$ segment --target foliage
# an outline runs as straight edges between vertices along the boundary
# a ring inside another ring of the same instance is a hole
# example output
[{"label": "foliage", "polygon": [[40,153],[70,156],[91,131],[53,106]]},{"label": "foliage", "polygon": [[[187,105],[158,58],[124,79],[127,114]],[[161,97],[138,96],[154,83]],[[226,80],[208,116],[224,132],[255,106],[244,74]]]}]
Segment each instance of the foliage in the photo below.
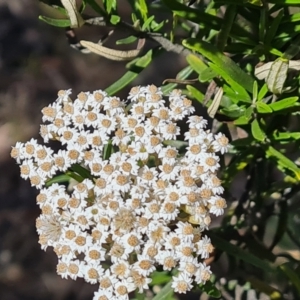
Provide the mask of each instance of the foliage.
[{"label": "foliage", "polygon": [[[139,39],[137,50],[121,51],[104,47],[105,40],[90,47],[73,39],[69,39],[71,46],[83,52],[93,52],[114,60],[130,60],[126,66],[127,71],[122,77],[106,90],[111,96],[128,85],[163,52],[171,51],[185,56],[188,66],[179,73],[177,78],[162,87],[165,94],[177,85],[183,85],[192,99],[206,107],[213,120],[213,130],[227,133],[233,147],[223,163],[222,178],[227,191],[228,210],[219,227],[214,228],[209,234],[216,248],[214,256],[208,263],[221,264],[220,257],[227,262],[226,273],[216,272],[215,282],[201,289],[213,297],[226,294],[233,297],[238,290],[252,299],[253,295],[263,293],[274,299],[296,299],[300,297],[300,274],[299,253],[300,238],[297,234],[299,227],[299,209],[298,203],[300,174],[299,157],[299,84],[300,14],[297,0],[240,0],[188,1],[164,0],[160,1],[128,0],[132,10],[131,22],[125,22],[119,14],[119,7],[122,1],[105,0],[101,3],[95,0],[82,0],[80,6],[69,7],[57,1],[44,1],[43,5],[51,7],[52,17],[40,16],[41,20],[51,25],[66,28],[67,35],[75,32],[80,26],[100,26],[127,33],[126,39],[118,40],[117,44],[130,44]],[[155,299],[170,299],[170,283],[156,295]],[[143,42],[156,41],[157,47],[143,52]],[[161,282],[155,275],[153,281],[164,285],[169,278],[165,273]],[[237,185],[242,185],[242,193],[232,193]],[[162,19],[161,12],[169,16]]]}]

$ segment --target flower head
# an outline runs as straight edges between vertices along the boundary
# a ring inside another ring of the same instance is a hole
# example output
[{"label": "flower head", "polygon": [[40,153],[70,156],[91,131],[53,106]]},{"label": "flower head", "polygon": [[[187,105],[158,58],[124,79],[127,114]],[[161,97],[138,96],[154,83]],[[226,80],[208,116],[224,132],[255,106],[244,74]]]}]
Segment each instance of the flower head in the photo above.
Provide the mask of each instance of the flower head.
[{"label": "flower head", "polygon": [[[216,173],[220,166],[217,152],[226,153],[229,140],[221,133],[215,135],[206,129],[207,121],[200,116],[191,115],[195,110],[191,102],[178,90],[173,90],[167,102],[160,88],[150,85],[146,87],[134,87],[127,98],[131,103],[126,109],[125,102],[116,97],[110,97],[103,91],[80,93],[74,101],[70,98],[71,90],[59,91],[57,101],[43,109],[41,135],[45,143],[52,139],[62,144],[62,148],[56,152],[32,139],[25,144],[18,142],[12,150],[11,155],[20,166],[22,178],[30,180],[32,185],[41,190],[36,200],[42,211],[36,223],[42,249],[52,246],[59,259],[56,272],[63,277],[75,279],[79,277],[92,284],[99,283],[99,289],[93,299],[128,299],[128,293],[137,290],[141,292],[149,287],[151,273],[160,266],[165,270],[177,268],[180,272],[173,280],[174,292],[185,293],[193,287],[193,283],[203,283],[209,279],[211,271],[201,260],[206,259],[214,249],[207,235],[202,237],[201,233],[211,223],[209,214],[222,215],[226,206],[226,200],[220,197],[223,189]],[[63,172],[74,180],[68,189],[59,183],[61,178],[55,177]],[[184,136],[185,152],[179,151],[174,142],[180,136]],[[185,119],[188,128],[185,132],[176,122]],[[187,215],[186,221],[178,220],[181,213]],[[104,262],[110,262],[110,268],[104,267]]]}]

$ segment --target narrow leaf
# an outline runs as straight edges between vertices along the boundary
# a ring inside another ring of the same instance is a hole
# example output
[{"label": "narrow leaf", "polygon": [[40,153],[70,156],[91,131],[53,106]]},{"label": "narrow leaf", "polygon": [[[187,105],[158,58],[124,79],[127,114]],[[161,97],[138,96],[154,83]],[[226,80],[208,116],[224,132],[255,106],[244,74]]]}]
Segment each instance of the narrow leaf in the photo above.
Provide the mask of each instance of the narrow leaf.
[{"label": "narrow leaf", "polygon": [[69,19],[55,19],[44,16],[39,16],[39,19],[50,25],[58,27],[70,27],[71,23]]},{"label": "narrow leaf", "polygon": [[160,291],[153,299],[154,300],[165,300],[169,298],[173,293],[173,289],[171,287],[172,282],[170,282],[164,286]]},{"label": "narrow leaf", "polygon": [[86,0],[87,4],[89,4],[90,7],[102,16],[105,16],[106,14],[106,13],[102,8],[96,1],[97,0]]},{"label": "narrow leaf", "polygon": [[223,295],[221,293],[211,281],[208,281],[204,284],[202,284],[198,286],[200,290],[204,292],[209,296],[213,298],[219,298]]},{"label": "narrow leaf", "polygon": [[255,103],[258,99],[258,86],[257,81],[254,81],[253,88],[253,93],[252,91],[253,97],[252,95],[253,101],[251,102]]},{"label": "narrow leaf", "polygon": [[193,54],[189,54],[186,58],[186,59],[189,64],[193,69],[196,72],[200,75],[202,72],[208,68],[206,64],[205,64],[201,58]]},{"label": "narrow leaf", "polygon": [[300,132],[275,132],[272,137],[273,137],[274,140],[278,140],[282,141],[287,140],[285,141],[294,140],[299,140],[300,138]]},{"label": "narrow leaf", "polygon": [[280,206],[278,224],[277,222],[277,227],[272,243],[269,248],[271,250],[275,247],[282,238],[285,233],[286,233],[288,218],[287,202],[285,199],[282,201],[280,201],[279,206]]},{"label": "narrow leaf", "polygon": [[109,95],[113,95],[126,86],[136,78],[142,70],[150,64],[154,56],[154,52],[150,49],[145,55],[130,62],[129,68],[130,70],[123,75],[120,79],[115,82],[109,87],[105,90]]},{"label": "narrow leaf", "polygon": [[298,296],[300,297],[300,279],[298,275],[293,269],[289,267],[288,263],[284,263],[286,264],[283,264],[278,267],[290,280],[296,288],[298,292]]},{"label": "narrow leaf", "polygon": [[251,99],[249,95],[244,88],[235,81],[233,79],[231,75],[231,74],[228,73],[228,70],[220,68],[220,67],[211,63],[209,63],[209,67],[223,78],[232,88],[235,92],[237,94],[241,97],[239,98],[243,98],[244,101],[251,102]]},{"label": "narrow leaf", "polygon": [[154,271],[151,275],[152,280],[150,284],[151,286],[155,285],[159,285],[164,284],[170,282],[171,278],[169,272],[165,271],[161,272],[157,271]]},{"label": "narrow leaf", "polygon": [[252,134],[255,139],[260,141],[263,142],[265,140],[266,136],[264,132],[261,128],[259,123],[257,119],[254,119],[251,124],[251,130]]},{"label": "narrow leaf", "polygon": [[116,42],[117,45],[122,44],[129,44],[135,42],[137,39],[137,37],[133,36],[129,36],[129,37],[122,39],[121,39],[117,41]]},{"label": "narrow leaf", "polygon": [[254,79],[249,75],[243,71],[240,67],[236,65],[236,63],[215,48],[212,44],[196,39],[191,38],[183,41],[183,45],[188,48],[198,52],[210,60],[221,69],[226,70],[227,75],[234,81],[247,90],[247,91],[252,92],[253,82],[254,84]]},{"label": "narrow leaf", "polygon": [[103,2],[107,12],[109,14],[114,11],[116,10],[117,4],[116,0],[104,0]]},{"label": "narrow leaf", "polygon": [[150,25],[153,20],[154,20],[155,16],[153,14],[152,16],[148,18],[145,22],[142,27],[142,31],[145,31],[150,29]]},{"label": "narrow leaf", "polygon": [[219,31],[217,38],[217,47],[220,51],[224,51],[224,47],[226,46],[228,38],[232,28],[232,26],[236,16],[236,5],[228,5],[225,12],[223,20],[223,23]]},{"label": "narrow leaf", "polygon": [[217,248],[236,258],[238,258],[258,268],[263,270],[268,273],[272,273],[275,269],[274,266],[266,261],[262,260],[250,253],[249,253],[235,245],[232,244],[224,239],[219,237],[215,234],[210,231],[209,235],[212,241],[212,244]]},{"label": "narrow leaf", "polygon": [[256,105],[257,112],[262,114],[271,113],[273,112],[271,111],[273,111],[269,105],[263,102],[257,102]]},{"label": "narrow leaf", "polygon": [[199,74],[199,81],[202,82],[210,82],[213,78],[218,76],[218,73],[213,70],[211,69],[213,68],[207,67],[206,69],[201,72],[201,74]]},{"label": "narrow leaf", "polygon": [[[224,21],[224,20],[218,17],[211,14],[199,11],[199,9],[195,9],[178,2],[174,0],[163,0],[163,3],[172,10],[174,14],[184,19],[189,20],[197,24],[204,24],[208,28],[213,29],[219,31]],[[230,32],[230,36],[231,36],[250,45],[256,45],[256,41],[254,41],[252,34],[242,27],[236,24],[232,28]]]},{"label": "narrow leaf", "polygon": [[269,107],[274,111],[279,111],[290,107],[294,107],[296,103],[297,102],[299,97],[298,97],[294,96],[296,97],[291,97],[280,100],[276,102],[269,104]]},{"label": "narrow leaf", "polygon": [[71,178],[71,177],[65,174],[61,174],[63,175],[59,175],[52,178],[47,181],[46,184],[47,187],[51,186],[54,183],[62,183],[69,182]]},{"label": "narrow leaf", "polygon": [[269,146],[266,150],[266,156],[268,157],[275,158],[279,166],[290,171],[294,173],[298,181],[300,180],[300,170],[295,163],[288,158],[284,155],[271,146]]},{"label": "narrow leaf", "polygon": [[187,85],[186,87],[192,97],[196,99],[199,103],[202,103],[205,97],[205,95],[204,94],[194,87],[190,85]]},{"label": "narrow leaf", "polygon": [[265,43],[267,46],[271,45],[271,43],[276,34],[277,30],[281,23],[281,22],[284,12],[282,8],[274,18],[271,25],[270,26],[266,33],[265,42]]},{"label": "narrow leaf", "polygon": [[260,101],[264,98],[268,91],[268,89],[266,84],[264,84],[262,88],[260,90],[258,94],[258,101]]}]

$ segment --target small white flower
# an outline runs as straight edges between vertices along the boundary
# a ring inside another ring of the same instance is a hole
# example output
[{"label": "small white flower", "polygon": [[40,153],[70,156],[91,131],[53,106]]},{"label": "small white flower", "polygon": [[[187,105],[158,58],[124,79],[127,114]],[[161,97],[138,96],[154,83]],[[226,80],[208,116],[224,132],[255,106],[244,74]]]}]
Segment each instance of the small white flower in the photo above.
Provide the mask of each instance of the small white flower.
[{"label": "small white flower", "polygon": [[209,201],[208,199],[208,203],[211,205],[209,211],[213,214],[217,216],[223,215],[224,213],[224,208],[227,208],[226,201],[224,198],[216,196],[213,197],[211,197]]},{"label": "small white flower", "polygon": [[175,276],[172,277],[173,281],[172,283],[172,287],[176,293],[185,293],[193,288],[192,283],[193,282],[192,278],[187,275],[187,273],[185,273],[181,272],[180,274],[175,277]]},{"label": "small white flower", "polygon": [[97,263],[88,262],[90,263],[85,265],[82,268],[83,277],[86,282],[93,284],[95,284],[99,282],[99,280],[104,273],[104,268],[103,270],[102,266]]},{"label": "small white flower", "polygon": [[167,122],[169,123],[166,123],[160,127],[160,131],[159,131],[162,135],[165,140],[176,140],[176,136],[180,134],[180,129],[177,125],[176,127],[176,123],[171,122]]},{"label": "small white flower", "polygon": [[130,102],[136,102],[139,98],[140,97],[145,97],[145,93],[144,92],[141,88],[140,86],[134,86],[136,87],[132,87],[129,93],[129,96],[126,98],[132,101]]},{"label": "small white flower", "polygon": [[117,123],[115,119],[115,118],[105,115],[101,114],[99,117],[98,127],[99,131],[102,134],[100,135],[105,134],[109,135],[113,131],[116,129]]},{"label": "small white flower", "polygon": [[23,179],[27,179],[36,174],[37,168],[34,162],[33,163],[33,159],[27,159],[22,162],[20,166],[20,174]]},{"label": "small white flower", "polygon": [[153,260],[149,259],[150,258],[144,255],[137,255],[137,262],[134,263],[132,267],[132,268],[141,274],[142,276],[146,277],[152,273],[156,268],[155,268]]},{"label": "small white flower", "polygon": [[210,266],[206,266],[206,264],[204,263],[200,263],[199,266],[198,270],[196,271],[195,278],[196,283],[199,284],[204,283],[210,279],[212,273],[210,269]]},{"label": "small white flower", "polygon": [[203,236],[201,240],[197,242],[196,246],[197,250],[197,254],[201,256],[202,259],[205,259],[209,257],[209,255],[214,249],[211,243],[211,241],[207,236]]},{"label": "small white flower", "polygon": [[113,264],[110,268],[112,274],[116,276],[116,277],[120,279],[124,279],[128,277],[129,277],[130,273],[130,266],[128,262],[124,260],[119,260]]},{"label": "small white flower", "polygon": [[221,133],[216,134],[214,138],[216,139],[212,142],[213,147],[214,147],[215,152],[220,151],[222,155],[223,154],[228,151],[229,146],[229,142],[228,138],[224,137],[226,136]]},{"label": "small white flower", "polygon": [[100,264],[102,260],[103,262],[105,259],[105,254],[106,252],[104,248],[99,247],[99,245],[94,245],[90,247],[85,251],[85,260],[88,264],[90,262],[93,264]]},{"label": "small white flower", "polygon": [[199,116],[190,116],[188,119],[187,123],[189,123],[189,127],[192,128],[194,127],[198,129],[202,129],[206,128],[207,124],[208,124],[207,119],[206,121],[203,117]]},{"label": "small white flower", "polygon": [[125,105],[124,102],[121,101],[120,98],[116,97],[112,96],[114,97],[107,97],[107,101],[104,104],[104,110],[106,110],[107,114],[111,116],[115,116],[120,114],[123,113],[124,113],[124,109]]},{"label": "small white flower", "polygon": [[176,253],[172,250],[162,250],[164,251],[160,251],[156,257],[156,261],[157,260],[159,264],[163,266],[163,270],[167,270],[170,271],[176,267],[177,266],[177,262],[179,259],[176,255]]},{"label": "small white flower", "polygon": [[203,153],[201,157],[200,158],[200,163],[204,168],[205,173],[207,171],[209,171],[214,172],[219,169],[220,166],[219,161],[220,160],[219,157],[212,153]]}]

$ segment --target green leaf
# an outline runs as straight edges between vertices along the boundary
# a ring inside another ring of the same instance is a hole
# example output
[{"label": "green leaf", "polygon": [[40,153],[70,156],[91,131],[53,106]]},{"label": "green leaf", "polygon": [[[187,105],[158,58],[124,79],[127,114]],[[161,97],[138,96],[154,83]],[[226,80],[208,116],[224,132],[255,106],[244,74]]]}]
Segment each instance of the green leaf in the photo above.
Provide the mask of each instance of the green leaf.
[{"label": "green leaf", "polygon": [[116,93],[125,87],[137,77],[142,70],[150,64],[155,54],[152,50],[149,50],[145,55],[132,61],[127,65],[130,70],[123,75],[120,79],[115,82],[105,90],[110,95],[112,95]]},{"label": "green leaf", "polygon": [[230,33],[232,29],[237,12],[237,8],[236,5],[228,5],[226,8],[226,10],[223,19],[223,23],[219,31],[217,38],[217,47],[220,51],[224,51],[224,47],[227,45],[227,41]]},{"label": "green leaf", "polygon": [[283,99],[273,103],[269,104],[269,107],[274,111],[279,111],[287,108],[297,106],[295,105],[298,100],[299,97],[295,96],[296,97],[291,97]]},{"label": "green leaf", "polygon": [[50,25],[58,27],[70,27],[71,23],[69,19],[55,19],[44,16],[39,16],[39,20],[41,20]]},{"label": "green leaf", "polygon": [[220,112],[229,117],[235,119],[241,117],[245,112],[245,108],[237,105],[238,104],[232,104],[230,107],[226,108],[222,108],[220,111]]},{"label": "green leaf", "polygon": [[106,13],[98,3],[94,0],[86,0],[86,3],[96,12],[102,16],[106,16],[107,15]]},{"label": "green leaf", "polygon": [[106,10],[109,15],[112,12],[116,11],[117,5],[117,1],[115,0],[103,0],[103,3]]},{"label": "green leaf", "polygon": [[157,23],[154,19],[150,25],[151,25],[151,30],[154,32],[156,32],[160,30],[165,24],[166,22],[167,24],[167,20],[164,20],[159,23]]},{"label": "green leaf", "polygon": [[47,180],[45,185],[48,187],[55,183],[65,183],[70,181],[71,177],[71,176],[64,174],[60,175],[59,175],[52,178],[48,180]]},{"label": "green leaf", "polygon": [[211,69],[213,68],[208,67],[204,70],[203,70],[201,74],[199,74],[199,78],[198,76],[200,82],[208,82],[212,80],[213,78],[218,76],[218,74],[213,70]]},{"label": "green leaf", "polygon": [[116,42],[117,45],[124,44],[129,44],[135,42],[137,39],[137,37],[133,36],[129,36],[129,37],[122,39],[121,39],[117,41]]},{"label": "green leaf", "polygon": [[120,22],[121,19],[120,16],[116,15],[111,15],[110,20],[111,24],[116,25]]},{"label": "green leaf", "polygon": [[205,64],[201,58],[193,54],[189,54],[186,58],[186,59],[188,63],[192,68],[192,69],[200,75],[201,75],[203,71],[204,71],[208,68],[206,64]]},{"label": "green leaf", "polygon": [[233,79],[231,75],[231,74],[228,73],[228,70],[222,68],[214,64],[210,63],[208,63],[210,68],[222,77],[232,88],[236,93],[237,94],[242,98],[244,102],[251,102],[251,99],[249,95],[244,88],[235,81]]},{"label": "green leaf", "polygon": [[251,98],[250,100],[249,96],[246,98],[242,97],[238,94],[235,91],[235,90],[226,84],[223,84],[224,94],[225,92],[226,97],[228,97],[231,101],[232,102],[236,103],[236,104],[240,102],[244,102],[248,104],[251,103]]},{"label": "green leaf", "polygon": [[84,178],[88,178],[93,180],[94,177],[91,174],[87,169],[78,164],[74,164],[73,166],[72,164],[71,170],[72,170],[77,173],[82,177]]},{"label": "green leaf", "polygon": [[258,101],[260,101],[264,98],[268,91],[268,88],[266,84],[264,84],[262,88],[260,90],[258,94]]},{"label": "green leaf", "polygon": [[162,272],[154,271],[151,275],[152,280],[150,284],[151,286],[156,285],[161,285],[170,282],[171,278],[169,272],[165,271]]},{"label": "green leaf", "polygon": [[244,115],[240,117],[234,121],[234,124],[237,125],[246,125],[248,124],[250,120],[247,116]]},{"label": "green leaf", "polygon": [[199,289],[203,292],[204,292],[209,296],[213,298],[220,298],[222,294],[221,293],[211,281],[208,281],[204,284],[198,285]]},{"label": "green leaf", "polygon": [[276,131],[273,135],[272,138],[275,140],[284,141],[284,140],[288,141],[293,140],[299,140],[300,138],[300,132],[280,132]]},{"label": "green leaf", "polygon": [[212,244],[217,248],[234,257],[242,260],[258,268],[263,270],[267,273],[272,273],[275,271],[275,267],[271,264],[266,261],[260,259],[252,254],[247,252],[244,250],[233,244],[232,244],[224,239],[219,237],[214,233],[210,230],[209,235],[212,241]]},{"label": "green leaf", "polygon": [[215,48],[212,44],[196,39],[191,38],[183,41],[183,45],[188,48],[198,52],[210,60],[221,69],[226,73],[226,78],[231,77],[231,81],[235,82],[248,91],[252,93],[252,91],[254,80],[251,76],[244,72],[240,67],[236,65],[236,63]]},{"label": "green leaf", "polygon": [[143,20],[143,22],[147,22],[146,21],[148,17],[148,11],[147,2],[144,0],[129,0],[129,2],[131,6],[133,11],[138,17],[138,18]]},{"label": "green leaf", "polygon": [[187,85],[186,87],[189,92],[190,92],[190,96],[197,100],[200,103],[202,103],[205,97],[205,95],[197,89],[194,87],[190,85]]},{"label": "green leaf", "polygon": [[269,28],[266,33],[265,40],[265,44],[266,46],[270,46],[272,41],[276,34],[277,30],[281,23],[281,21],[283,17],[284,12],[282,8],[274,18]]},{"label": "green leaf", "polygon": [[169,299],[169,296],[170,298],[172,294],[173,296],[173,289],[171,287],[172,282],[170,282],[164,286],[154,298],[151,299],[154,300],[164,300]]},{"label": "green leaf", "polygon": [[292,5],[299,6],[299,0],[270,0],[267,2],[273,4],[286,5]]},{"label": "green leaf", "polygon": [[[195,23],[200,25],[204,25],[208,28],[219,31],[224,21],[224,20],[211,14],[205,12],[201,12],[199,9],[195,9],[185,5],[175,0],[163,0],[163,2],[166,6],[172,10],[174,14],[186,20],[189,20]],[[242,41],[247,44],[255,46],[256,42],[252,34],[244,28],[235,23],[230,32],[230,35],[238,40]]]},{"label": "green leaf", "polygon": [[107,143],[104,147],[103,154],[103,160],[108,160],[113,152],[113,148],[111,140],[109,140],[108,145]]},{"label": "green leaf", "polygon": [[276,161],[279,168],[281,167],[284,169],[286,169],[294,173],[298,182],[300,179],[300,170],[295,163],[288,158],[284,155],[271,146],[269,146],[266,150],[266,157],[269,158],[274,158]]},{"label": "green leaf", "polygon": [[257,81],[254,81],[253,87],[252,98],[253,98],[252,103],[255,103],[258,99],[258,86]]},{"label": "green leaf", "polygon": [[250,282],[252,288],[265,294],[268,295],[270,300],[279,300],[283,298],[282,295],[279,290],[276,289],[264,281],[261,280],[256,277],[252,277],[248,276],[246,280]]},{"label": "green leaf", "polygon": [[[147,20],[148,12],[147,2],[144,0],[138,0],[134,1],[136,2],[137,9],[139,10],[143,18],[143,20]],[[138,7],[137,5],[138,3]]]},{"label": "green leaf", "polygon": [[277,223],[277,227],[272,243],[269,248],[271,250],[275,247],[282,238],[285,233],[287,228],[288,216],[287,202],[284,198],[284,200],[279,202],[279,204],[278,204],[280,208],[279,211],[279,218]]},{"label": "green leaf", "polygon": [[259,123],[257,119],[254,119],[251,124],[251,130],[252,134],[255,139],[260,141],[262,142],[264,141],[266,137],[265,133],[261,128]]},{"label": "green leaf", "polygon": [[296,288],[298,292],[299,297],[300,295],[300,279],[297,273],[291,268],[290,268],[288,263],[284,263],[278,267],[290,280]]},{"label": "green leaf", "polygon": [[300,14],[299,12],[297,13],[285,15],[282,19],[281,24],[295,22],[299,22],[300,20]]},{"label": "green leaf", "polygon": [[256,108],[258,113],[264,114],[268,113],[272,113],[272,111],[273,111],[269,105],[263,102],[256,102]]},{"label": "green leaf", "polygon": [[253,159],[255,151],[251,146],[252,140],[252,138],[246,137],[248,138],[239,139],[232,142],[232,145],[236,148],[241,148],[244,150],[239,152],[239,155],[235,155],[230,162],[226,169],[226,172],[223,177],[224,186],[229,187],[232,183],[233,178],[242,170],[246,168],[249,164],[253,162]]},{"label": "green leaf", "polygon": [[144,23],[142,27],[142,31],[150,30],[150,25],[153,20],[154,20],[155,16],[153,15],[149,17]]}]

